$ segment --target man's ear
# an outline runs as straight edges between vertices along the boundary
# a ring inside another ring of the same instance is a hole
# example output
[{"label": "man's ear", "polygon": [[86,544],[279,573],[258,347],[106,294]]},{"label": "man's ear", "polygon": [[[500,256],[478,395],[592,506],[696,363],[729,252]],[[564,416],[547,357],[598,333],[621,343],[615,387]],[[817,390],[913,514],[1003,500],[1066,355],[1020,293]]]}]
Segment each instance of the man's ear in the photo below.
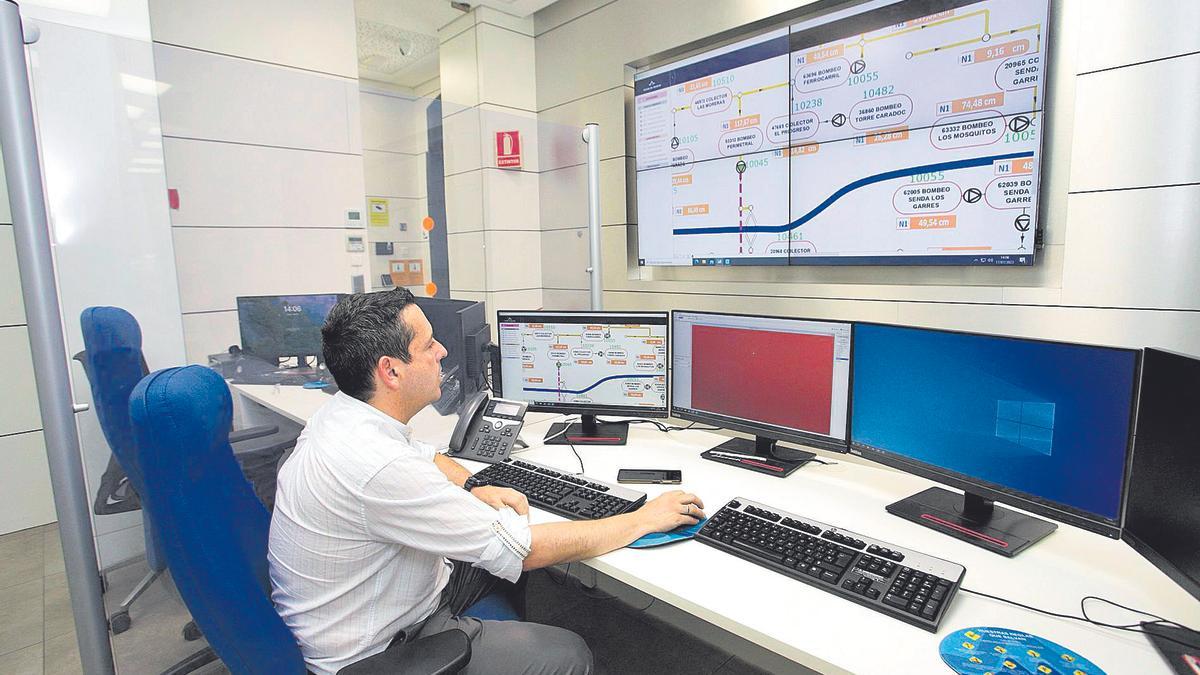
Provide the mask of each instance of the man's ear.
[{"label": "man's ear", "polygon": [[377,364],[376,375],[385,388],[392,389],[399,389],[404,373],[401,368],[402,363],[388,356],[382,356]]}]

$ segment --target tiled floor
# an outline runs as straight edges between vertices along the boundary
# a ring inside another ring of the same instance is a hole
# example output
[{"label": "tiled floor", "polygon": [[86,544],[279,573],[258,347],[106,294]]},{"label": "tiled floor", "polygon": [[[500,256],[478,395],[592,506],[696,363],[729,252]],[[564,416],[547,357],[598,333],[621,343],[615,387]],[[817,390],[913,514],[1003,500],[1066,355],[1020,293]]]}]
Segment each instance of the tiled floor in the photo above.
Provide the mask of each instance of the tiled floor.
[{"label": "tiled floor", "polygon": [[72,674],[81,672],[57,526],[49,525],[0,536],[0,674]]},{"label": "tiled floor", "polygon": [[[581,635],[593,650],[597,675],[636,673],[672,674],[753,675],[809,672],[737,637],[661,603],[652,603],[622,584],[609,589],[622,591],[620,598],[585,588],[575,579],[566,580],[561,573],[540,571],[530,577],[527,594],[529,620],[571,629]],[[0,536],[0,675],[78,674],[81,670],[57,529],[52,525]],[[205,641],[185,642],[179,631],[190,617],[169,583],[159,580],[133,605],[131,629],[113,638],[114,657],[119,675],[157,674],[205,646]],[[108,572],[105,600],[110,612],[147,571],[144,561]],[[229,672],[218,662],[197,671],[197,675],[219,675]]]}]

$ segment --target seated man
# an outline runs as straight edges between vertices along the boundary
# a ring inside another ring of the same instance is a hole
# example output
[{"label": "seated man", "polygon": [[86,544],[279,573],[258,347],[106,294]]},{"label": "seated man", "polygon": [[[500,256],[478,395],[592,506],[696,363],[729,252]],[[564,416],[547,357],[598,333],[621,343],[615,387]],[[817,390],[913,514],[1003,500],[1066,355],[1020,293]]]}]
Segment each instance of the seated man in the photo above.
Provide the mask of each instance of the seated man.
[{"label": "seated man", "polygon": [[309,419],[293,453],[280,470],[268,552],[273,602],[297,639],[310,670],[326,674],[381,651],[391,643],[460,627],[472,639],[472,659],[466,673],[591,673],[593,656],[581,638],[565,629],[517,621],[483,621],[458,615],[494,577],[516,582],[522,571],[593,557],[626,545],[645,534],[693,524],[703,517],[703,503],[694,495],[675,490],[646,503],[639,511],[599,520],[528,525],[526,497],[515,491],[492,486],[463,490],[470,471],[411,437],[410,418],[440,396],[440,361],[447,354],[409,290],[347,296],[333,308],[322,330],[326,363],[341,389]]}]

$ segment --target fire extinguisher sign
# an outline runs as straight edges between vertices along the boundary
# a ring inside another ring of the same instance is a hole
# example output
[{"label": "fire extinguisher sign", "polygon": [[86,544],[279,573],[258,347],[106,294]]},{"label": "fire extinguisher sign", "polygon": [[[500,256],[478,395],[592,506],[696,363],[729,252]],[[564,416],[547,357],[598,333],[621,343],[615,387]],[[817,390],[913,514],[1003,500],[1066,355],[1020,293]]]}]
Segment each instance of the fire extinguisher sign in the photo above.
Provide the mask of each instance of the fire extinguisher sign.
[{"label": "fire extinguisher sign", "polygon": [[519,131],[499,131],[495,133],[496,139],[496,166],[500,168],[521,168],[521,152]]}]

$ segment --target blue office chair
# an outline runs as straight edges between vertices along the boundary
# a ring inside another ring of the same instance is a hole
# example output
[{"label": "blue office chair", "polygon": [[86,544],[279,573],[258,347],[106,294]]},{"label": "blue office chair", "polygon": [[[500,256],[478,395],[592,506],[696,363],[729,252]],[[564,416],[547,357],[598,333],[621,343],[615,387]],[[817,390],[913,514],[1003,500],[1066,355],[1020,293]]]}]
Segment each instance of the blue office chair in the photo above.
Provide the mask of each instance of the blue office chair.
[{"label": "blue office chair", "polygon": [[[142,350],[142,335],[136,319],[125,310],[114,307],[90,307],[83,311],[80,319],[85,350],[74,356],[82,365],[89,382],[94,406],[101,428],[112,454],[97,494],[93,510],[99,515],[133,510],[140,507],[138,496],[143,490],[142,473],[133,454],[132,430],[129,419],[129,396],[135,386],[148,372]],[[262,426],[242,430],[230,436],[230,441],[237,444],[241,456],[252,463],[265,464],[273,457],[276,461],[286,449],[294,446],[296,434],[273,426]],[[165,571],[166,567],[152,522],[143,510],[143,527],[148,572],[109,618],[110,628],[115,635],[131,627],[130,606]],[[261,496],[273,498],[274,464],[270,464],[270,484],[259,491],[272,493]],[[201,636],[190,623],[183,631],[185,639],[193,640]]]},{"label": "blue office chair", "polygon": [[[178,590],[216,654],[233,673],[303,674],[307,671],[293,636],[272,605],[267,568],[267,547],[270,516],[239,469],[227,438],[232,416],[231,395],[225,382],[213,370],[196,365],[158,371],[141,380],[129,400],[136,458],[144,477],[143,503],[160,530],[171,534],[160,541]],[[384,652],[344,668],[341,674],[396,673],[456,673],[470,660],[470,642],[464,631],[452,630],[390,647]]]}]

